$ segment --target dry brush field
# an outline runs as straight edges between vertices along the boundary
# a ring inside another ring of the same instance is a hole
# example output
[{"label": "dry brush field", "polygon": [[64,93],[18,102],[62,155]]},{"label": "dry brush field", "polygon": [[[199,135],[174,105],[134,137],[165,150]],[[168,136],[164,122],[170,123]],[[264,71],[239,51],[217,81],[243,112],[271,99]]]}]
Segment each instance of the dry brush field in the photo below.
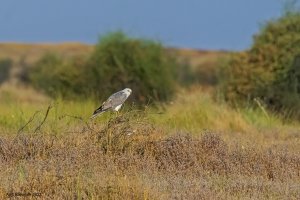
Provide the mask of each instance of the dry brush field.
[{"label": "dry brush field", "polygon": [[[288,122],[273,114],[264,112],[261,107],[234,109],[223,103],[216,102],[210,93],[211,88],[196,87],[189,89],[181,89],[174,100],[156,108],[146,107],[141,110],[128,102],[119,114],[105,113],[93,121],[88,118],[99,103],[91,100],[79,101],[67,101],[50,99],[30,88],[12,86],[3,84],[0,89],[0,199],[137,199],[300,199],[300,126],[298,122]],[[194,67],[200,67],[215,60],[216,54],[208,54],[208,57],[194,61]],[[181,54],[187,54],[196,59],[199,52],[185,51]]]},{"label": "dry brush field", "polygon": [[[21,196],[34,199],[195,199],[300,199],[300,173],[299,134],[297,126],[281,124],[275,119],[258,124],[254,121],[249,121],[251,111],[237,112],[223,106],[218,106],[215,111],[210,107],[217,106],[208,97],[201,100],[197,107],[191,103],[202,98],[202,93],[193,91],[193,95],[185,93],[171,105],[167,105],[162,113],[152,109],[140,110],[128,106],[119,115],[111,114],[105,114],[95,121],[87,120],[94,105],[88,102],[82,103],[66,102],[52,103],[53,107],[41,106],[40,113],[31,108],[32,103],[20,105],[24,118],[17,116],[12,117],[13,123],[20,126],[9,125],[9,120],[1,118],[0,159],[0,190],[1,198],[17,198]],[[17,106],[8,102],[2,110],[8,114],[11,106]]]}]

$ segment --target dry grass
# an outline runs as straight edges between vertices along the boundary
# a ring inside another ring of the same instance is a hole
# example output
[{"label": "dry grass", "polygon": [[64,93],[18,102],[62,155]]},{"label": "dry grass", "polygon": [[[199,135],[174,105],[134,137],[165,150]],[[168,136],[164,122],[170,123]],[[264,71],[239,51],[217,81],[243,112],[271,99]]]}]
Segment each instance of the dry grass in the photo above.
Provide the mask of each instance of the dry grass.
[{"label": "dry grass", "polygon": [[[98,103],[88,100],[81,102],[68,102],[50,99],[30,88],[2,85],[0,91],[0,199],[117,199],[300,199],[300,135],[298,123],[284,123],[279,117],[269,113],[265,114],[260,108],[243,108],[237,111],[224,104],[215,102],[207,92],[207,85],[205,90],[194,88],[179,93],[177,99],[165,106],[160,114],[154,109],[139,111],[134,108],[124,108],[121,115],[105,114],[93,121],[87,120]],[[0,57],[11,57],[16,65],[20,62],[31,64],[47,51],[54,51],[64,56],[84,55],[84,52],[90,52],[93,47],[77,44],[46,45],[0,44]],[[220,57],[226,57],[227,52],[211,52],[187,50],[177,50],[183,59],[187,59],[193,66],[192,70],[209,77],[209,83],[214,77],[216,64]],[[48,105],[52,106],[47,114]]]},{"label": "dry grass", "polygon": [[93,50],[93,46],[79,43],[69,43],[47,44],[43,44],[9,43],[0,43],[0,59],[3,58],[8,58],[12,59],[15,63],[22,62],[26,63],[27,65],[32,64],[42,57],[45,53],[54,53],[54,52],[62,56],[67,57],[83,55],[87,55],[89,53]]},{"label": "dry grass", "polygon": [[164,129],[160,129],[150,124],[144,112],[132,111],[118,116],[114,116],[104,123],[87,123],[59,135],[41,131],[35,134],[30,132],[17,134],[1,135],[0,144],[0,175],[0,188],[1,198],[21,196],[23,195],[31,198],[54,199],[209,199],[238,199],[242,198],[267,199],[300,199],[300,159],[299,152],[283,149],[279,147],[265,148],[254,143],[242,147],[238,142],[226,142],[221,135],[211,132],[204,132],[197,136],[181,133],[167,134]]},{"label": "dry grass", "polygon": [[[177,99],[165,106],[160,115],[156,110],[139,111],[125,106],[120,115],[106,113],[92,122],[87,120],[98,103],[88,100],[81,102],[67,102],[60,100],[52,100],[29,88],[18,89],[4,84],[0,90],[0,199],[10,198],[15,199],[23,198],[36,199],[300,199],[300,141],[299,124],[286,124],[280,118],[269,113],[267,117],[260,109],[247,108],[235,110],[222,103],[216,103],[206,91],[198,88],[180,92]],[[52,107],[44,123],[43,121],[49,103]]]}]

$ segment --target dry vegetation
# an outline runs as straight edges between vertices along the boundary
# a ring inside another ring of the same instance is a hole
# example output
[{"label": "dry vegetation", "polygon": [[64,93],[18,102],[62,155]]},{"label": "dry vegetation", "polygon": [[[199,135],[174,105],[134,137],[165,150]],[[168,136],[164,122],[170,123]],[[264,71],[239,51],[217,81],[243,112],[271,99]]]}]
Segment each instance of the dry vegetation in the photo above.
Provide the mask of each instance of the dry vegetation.
[{"label": "dry vegetation", "polygon": [[0,46],[0,59],[3,58],[7,58],[11,59],[16,63],[21,61],[26,63],[27,64],[32,64],[39,59],[43,55],[50,52],[54,52],[63,56],[66,57],[82,55],[86,55],[92,51],[93,50],[93,46],[83,44],[79,43],[72,43],[50,44],[29,44],[23,43],[25,44],[17,43],[1,43]]},{"label": "dry vegetation", "polygon": [[[235,110],[224,104],[215,102],[207,90],[198,87],[179,92],[175,100],[157,109],[147,108],[141,111],[128,103],[119,115],[106,113],[94,121],[87,120],[97,103],[91,100],[76,102],[50,99],[30,88],[19,88],[4,84],[0,89],[0,199],[10,198],[15,199],[23,198],[36,199],[300,199],[300,135],[298,123],[285,122],[278,116],[264,112],[260,106]],[[218,58],[217,54],[206,53],[209,58],[191,62],[200,68],[206,66],[200,63],[212,62],[216,63]],[[182,55],[187,54],[196,58],[199,52],[183,51]]]},{"label": "dry vegetation", "polygon": [[171,136],[164,136],[163,132],[151,126],[137,115],[128,117],[128,113],[112,119],[103,126],[84,127],[80,132],[73,131],[59,136],[48,133],[24,133],[2,136],[0,142],[1,146],[0,151],[1,170],[0,174],[2,198],[17,196],[21,194],[30,197],[40,197],[44,199],[121,199],[216,199],[239,198],[256,198],[299,199],[300,157],[297,152],[290,152],[280,148],[261,149],[250,145],[245,147],[238,144],[225,142],[220,135],[208,132],[198,136],[176,133]]},{"label": "dry vegetation", "polygon": [[[27,113],[25,118],[11,118],[17,126],[7,126],[2,123],[2,127],[6,127],[0,137],[0,168],[0,184],[1,198],[25,196],[29,198],[56,199],[214,199],[300,199],[300,153],[299,144],[300,135],[296,125],[286,125],[277,121],[258,124],[254,121],[249,121],[249,111],[239,112],[232,110],[224,105],[216,105],[207,94],[194,90],[190,93],[179,94],[179,98],[171,105],[167,105],[165,112],[159,115],[155,110],[140,111],[135,108],[128,108],[119,115],[106,114],[94,121],[86,120],[94,106],[94,103],[54,102],[44,122],[47,109],[46,100],[40,104],[41,111],[36,115],[31,103],[21,103],[22,113]],[[257,113],[258,121],[262,121],[263,117]],[[196,106],[195,98],[203,104]],[[177,111],[187,116],[188,122]],[[23,129],[19,129],[23,125],[27,125]],[[78,109],[84,105],[85,109]],[[186,110],[182,111],[184,104]]]},{"label": "dry vegetation", "polygon": [[[46,198],[68,198],[73,197],[82,198],[110,198],[125,197],[129,199],[136,198],[168,198],[182,197],[186,198],[231,195],[236,197],[250,195],[248,190],[251,190],[251,195],[264,195],[263,191],[267,191],[268,197],[282,197],[286,195],[298,197],[297,180],[299,180],[299,171],[300,159],[298,155],[281,151],[236,147],[232,149],[217,135],[209,133],[199,138],[181,134],[165,137],[157,130],[141,121],[132,121],[126,116],[113,118],[103,127],[93,127],[87,126],[79,132],[74,132],[58,136],[46,133],[33,134],[25,133],[1,137],[1,169],[7,169],[1,172],[1,184],[3,195],[14,196],[18,192],[30,195],[41,195]],[[282,181],[288,177],[289,181],[282,186]],[[136,114],[132,119],[138,119]]]}]

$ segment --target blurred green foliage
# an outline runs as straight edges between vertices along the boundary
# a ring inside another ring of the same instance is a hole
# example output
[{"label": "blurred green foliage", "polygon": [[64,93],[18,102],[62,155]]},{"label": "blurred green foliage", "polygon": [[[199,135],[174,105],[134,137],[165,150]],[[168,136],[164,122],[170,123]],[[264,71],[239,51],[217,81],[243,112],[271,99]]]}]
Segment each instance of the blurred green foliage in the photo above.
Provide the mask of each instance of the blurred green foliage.
[{"label": "blurred green foliage", "polygon": [[11,68],[13,63],[11,59],[1,59],[0,62],[0,84],[6,81],[7,80],[8,80],[10,73]]},{"label": "blurred green foliage", "polygon": [[32,69],[30,76],[30,80],[35,87],[43,90],[51,96],[55,97],[59,96],[67,98],[74,98],[77,96],[83,96],[87,94],[87,91],[85,91],[86,81],[87,77],[85,76],[84,67],[85,61],[79,58],[74,58],[67,60],[62,59],[60,56],[50,53],[43,56],[35,65]]},{"label": "blurred green foliage", "polygon": [[107,96],[113,91],[115,91],[128,87],[133,89],[132,97],[138,102],[146,103],[150,100],[166,100],[171,97],[174,91],[174,83],[176,64],[172,58],[164,49],[161,44],[149,40],[135,39],[130,38],[121,32],[115,32],[102,38],[98,44],[88,63],[88,69],[90,80],[89,84],[97,94]]},{"label": "blurred green foliage", "polygon": [[226,99],[233,103],[253,103],[254,98],[257,98],[264,102],[267,107],[273,110],[283,113],[295,116],[299,116],[300,100],[300,12],[287,12],[279,19],[270,21],[264,25],[259,33],[254,36],[254,42],[251,48],[247,51],[233,54],[231,59],[221,71],[221,85],[223,93]]},{"label": "blurred green foliage", "polygon": [[175,89],[176,67],[176,63],[174,57],[167,52],[160,43],[148,40],[131,38],[120,32],[115,32],[102,37],[91,55],[86,59],[74,58],[66,60],[52,54],[47,54],[37,62],[30,74],[30,79],[33,85],[54,97],[59,96],[66,98],[83,97],[90,96],[95,97],[106,98],[112,93],[128,87],[133,90],[132,97],[136,103],[145,103],[153,101],[161,101],[168,100],[173,94]]}]

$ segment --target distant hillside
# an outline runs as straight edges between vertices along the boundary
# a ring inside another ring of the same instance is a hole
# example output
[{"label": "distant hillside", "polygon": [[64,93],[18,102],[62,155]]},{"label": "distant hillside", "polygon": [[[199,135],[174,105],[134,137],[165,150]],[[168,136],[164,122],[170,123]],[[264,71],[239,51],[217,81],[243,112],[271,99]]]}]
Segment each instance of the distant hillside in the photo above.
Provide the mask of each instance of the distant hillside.
[{"label": "distant hillside", "polygon": [[[83,56],[87,55],[92,52],[94,46],[80,43],[59,43],[55,44],[49,43],[35,44],[13,43],[0,43],[0,59],[8,58],[13,61],[13,68],[11,77],[15,77],[14,74],[18,73],[19,69],[31,65],[35,62],[43,55],[50,52],[59,54],[65,57],[79,56]],[[191,66],[191,69],[202,82],[210,84],[214,81],[215,77],[216,67],[220,61],[230,54],[229,52],[221,51],[208,51],[202,50],[190,49],[168,48],[167,51],[175,52],[178,56],[179,61]]]},{"label": "distant hillside", "polygon": [[9,58],[16,62],[22,61],[28,63],[26,64],[30,64],[36,61],[44,54],[48,52],[54,52],[61,55],[66,57],[80,55],[85,55],[89,53],[93,50],[93,46],[79,43],[69,43],[47,44],[33,44],[13,43],[0,43],[0,59],[3,58]]}]

